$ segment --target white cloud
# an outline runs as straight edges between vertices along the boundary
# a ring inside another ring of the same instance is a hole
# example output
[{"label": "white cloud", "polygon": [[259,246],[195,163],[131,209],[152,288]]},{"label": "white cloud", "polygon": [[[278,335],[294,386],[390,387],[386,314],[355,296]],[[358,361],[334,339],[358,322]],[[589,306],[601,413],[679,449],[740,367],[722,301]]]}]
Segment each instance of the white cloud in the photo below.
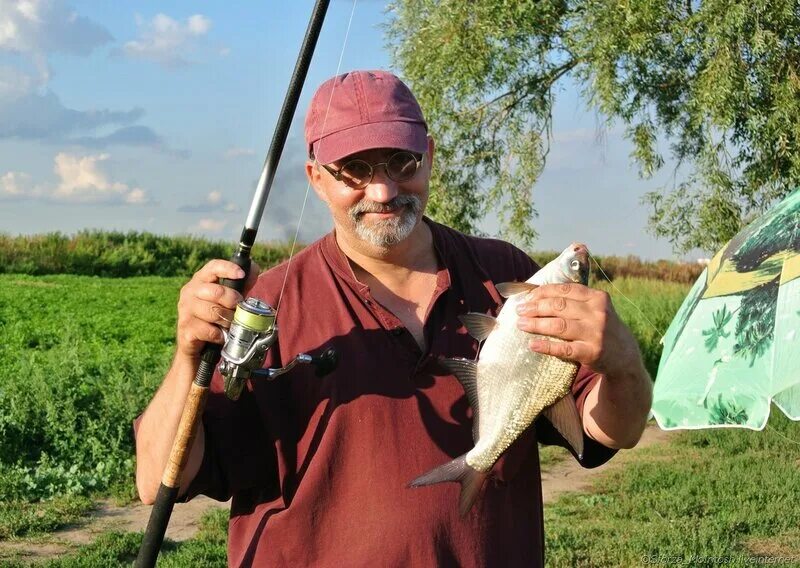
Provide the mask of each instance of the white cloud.
[{"label": "white cloud", "polygon": [[224,154],[225,158],[230,159],[245,156],[251,156],[255,155],[255,151],[251,149],[247,148],[237,147],[232,147],[227,149]]},{"label": "white cloud", "polygon": [[47,184],[33,185],[31,176],[27,173],[10,171],[0,176],[0,199],[11,200],[29,200],[65,202],[81,204],[115,204],[144,205],[152,202],[145,190],[116,181],[110,180],[108,174],[101,169],[100,164],[110,158],[109,154],[86,155],[82,156],[61,152],[56,155],[54,161],[54,170],[59,180],[57,184]]},{"label": "white cloud", "polygon": [[129,204],[145,204],[149,202],[146,192],[139,188],[135,188],[130,190],[125,197],[125,202]]},{"label": "white cloud", "polygon": [[28,197],[30,190],[30,182],[31,178],[29,174],[22,172],[18,172],[10,171],[0,177],[0,198],[10,198],[14,199]]},{"label": "white cloud", "polygon": [[211,21],[207,17],[200,15],[193,15],[188,18],[188,28],[190,32],[194,35],[203,35],[207,33],[210,29],[211,25]]},{"label": "white cloud", "polygon": [[140,28],[140,35],[138,39],[126,42],[123,48],[124,53],[130,57],[153,61],[167,68],[174,68],[188,64],[188,56],[199,49],[201,38],[207,34],[212,24],[211,20],[205,16],[199,14],[190,16],[184,23],[173,19],[163,13],[159,13],[149,22],[144,21],[141,17],[137,17],[137,23]]},{"label": "white cloud", "polygon": [[195,225],[189,228],[190,232],[195,232],[218,233],[222,231],[227,224],[227,220],[219,220],[208,218],[203,218]]},{"label": "white cloud", "polygon": [[60,0],[0,0],[0,51],[30,54],[59,52],[77,55],[87,55],[96,48],[109,42],[113,39],[111,35],[105,28],[78,14],[67,4]]},{"label": "white cloud", "polygon": [[219,191],[213,191],[208,194],[207,199],[208,203],[214,205],[220,204],[222,200],[222,193]]},{"label": "white cloud", "polygon": [[54,200],[82,203],[115,203],[144,204],[150,201],[142,188],[132,188],[126,184],[109,180],[107,174],[100,169],[99,164],[109,158],[109,154],[103,154],[80,156],[63,153],[56,154],[54,171],[61,181],[51,195]]}]

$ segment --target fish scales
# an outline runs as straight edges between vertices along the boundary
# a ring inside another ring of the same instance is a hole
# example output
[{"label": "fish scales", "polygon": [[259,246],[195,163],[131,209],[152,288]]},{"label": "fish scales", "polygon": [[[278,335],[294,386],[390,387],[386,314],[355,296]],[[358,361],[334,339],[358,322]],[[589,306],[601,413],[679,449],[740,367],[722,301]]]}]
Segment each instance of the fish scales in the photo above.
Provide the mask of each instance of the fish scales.
[{"label": "fish scales", "polygon": [[475,447],[467,454],[466,461],[468,465],[481,472],[488,471],[502,454],[520,434],[528,428],[543,409],[555,403],[568,393],[579,367],[574,363],[531,351],[528,346],[530,340],[539,336],[526,333],[516,327],[517,320],[516,305],[522,301],[523,295],[508,298],[497,319],[498,326],[489,336],[481,350],[478,365],[478,395],[480,412],[479,439]]}]

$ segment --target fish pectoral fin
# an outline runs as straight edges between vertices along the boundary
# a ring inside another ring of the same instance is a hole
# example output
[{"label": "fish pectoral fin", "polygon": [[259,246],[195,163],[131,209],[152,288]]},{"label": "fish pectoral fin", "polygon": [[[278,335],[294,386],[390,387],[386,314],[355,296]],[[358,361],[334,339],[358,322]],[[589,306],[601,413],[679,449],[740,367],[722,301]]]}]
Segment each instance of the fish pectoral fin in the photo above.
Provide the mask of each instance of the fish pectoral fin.
[{"label": "fish pectoral fin", "polygon": [[469,404],[473,411],[473,441],[477,443],[479,430],[479,408],[478,401],[477,370],[478,366],[476,362],[472,360],[460,358],[452,358],[439,360],[440,365],[455,376],[464,389]]},{"label": "fish pectoral fin", "polygon": [[450,481],[458,481],[461,485],[459,500],[459,513],[462,518],[470,511],[478,497],[485,480],[489,472],[480,472],[469,466],[466,462],[466,453],[456,459],[437,467],[412,481],[408,486],[414,488]]},{"label": "fish pectoral fin", "polygon": [[496,318],[482,313],[475,312],[471,312],[458,317],[465,326],[470,334],[476,339],[481,342],[485,340],[489,335],[498,325]]},{"label": "fish pectoral fin", "polygon": [[508,298],[516,294],[527,293],[537,288],[539,286],[525,282],[507,282],[503,283],[494,284],[501,297]]},{"label": "fish pectoral fin", "polygon": [[575,451],[579,459],[583,459],[584,445],[583,426],[576,405],[573,395],[568,393],[563,398],[543,411],[542,413],[551,423],[570,445]]}]

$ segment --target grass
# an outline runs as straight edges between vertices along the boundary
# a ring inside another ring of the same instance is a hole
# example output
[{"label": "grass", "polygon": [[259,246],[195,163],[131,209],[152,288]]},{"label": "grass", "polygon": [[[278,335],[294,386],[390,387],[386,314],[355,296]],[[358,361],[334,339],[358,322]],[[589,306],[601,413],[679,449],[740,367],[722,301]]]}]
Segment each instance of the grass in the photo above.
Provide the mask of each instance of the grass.
[{"label": "grass", "polygon": [[69,523],[85,503],[77,498],[111,494],[122,500],[133,498],[133,440],[131,423],[157,387],[169,363],[174,343],[175,307],[180,279],[150,278],[123,280],[68,276],[29,277],[1,275],[0,286],[0,402],[0,538],[51,530],[60,522]]},{"label": "grass", "polygon": [[[200,522],[197,536],[188,542],[176,543],[168,540],[164,543],[158,562],[159,568],[223,567],[227,565],[227,554],[226,549],[228,512],[224,510],[215,510],[204,515]],[[109,532],[98,537],[92,544],[81,547],[76,553],[48,561],[37,563],[37,566],[49,568],[110,568],[120,566],[130,566],[136,558],[142,538],[142,533],[129,533]],[[20,568],[27,565],[20,560],[9,560],[3,565],[8,568]]]},{"label": "grass", "polygon": [[79,495],[61,495],[42,502],[32,503],[24,500],[0,501],[0,541],[14,538],[25,535],[33,535],[51,532],[63,526],[77,521],[89,513],[93,508],[93,501],[89,498]]},{"label": "grass", "polygon": [[[641,566],[645,564],[687,565],[720,564],[731,566],[749,566],[770,556],[773,564],[800,566],[800,539],[794,539],[800,526],[800,508],[796,504],[800,488],[800,469],[797,458],[800,441],[800,424],[791,422],[776,410],[765,432],[738,430],[704,430],[681,433],[671,444],[647,448],[622,468],[615,469],[599,478],[593,492],[567,494],[545,509],[545,517],[548,566]],[[778,557],[794,557],[792,561],[780,563],[773,561]]]}]

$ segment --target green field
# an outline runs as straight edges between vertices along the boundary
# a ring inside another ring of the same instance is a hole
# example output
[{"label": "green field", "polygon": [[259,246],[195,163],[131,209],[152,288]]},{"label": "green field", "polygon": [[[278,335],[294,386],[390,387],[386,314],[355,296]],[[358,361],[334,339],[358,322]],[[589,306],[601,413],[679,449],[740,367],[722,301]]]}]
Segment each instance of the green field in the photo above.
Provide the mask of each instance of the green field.
[{"label": "green field", "polygon": [[[143,409],[168,366],[174,344],[175,306],[182,279],[155,277],[113,279],[78,276],[38,276],[0,275],[0,410],[0,540],[46,533],[87,513],[95,498],[111,496],[122,502],[134,499],[132,419]],[[646,450],[642,459],[602,479],[594,493],[568,495],[546,509],[549,564],[556,565],[616,566],[641,565],[642,554],[656,558],[692,553],[709,557],[740,554],[737,566],[757,551],[792,552],[800,559],[800,507],[795,506],[800,490],[800,427],[778,416],[766,432],[732,431],[695,432],[680,436],[675,443]],[[618,311],[639,339],[649,370],[656,372],[661,337],[687,290],[687,285],[619,278],[609,289]],[[218,513],[210,516],[200,537],[171,549],[163,566],[192,566],[224,562],[225,518]],[[58,560],[52,566],[108,566],[131,561],[141,535],[109,535],[71,557]]]}]

